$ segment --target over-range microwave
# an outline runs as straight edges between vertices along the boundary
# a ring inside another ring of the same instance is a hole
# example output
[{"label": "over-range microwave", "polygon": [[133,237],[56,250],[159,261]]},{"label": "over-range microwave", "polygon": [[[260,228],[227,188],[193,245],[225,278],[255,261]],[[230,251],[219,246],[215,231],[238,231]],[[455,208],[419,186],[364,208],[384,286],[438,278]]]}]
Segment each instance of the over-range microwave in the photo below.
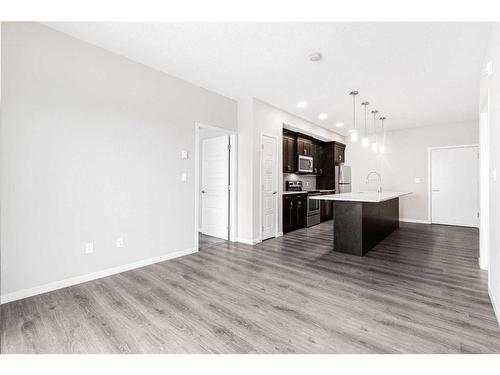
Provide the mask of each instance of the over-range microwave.
[{"label": "over-range microwave", "polygon": [[299,155],[298,158],[298,172],[303,173],[312,173],[313,171],[313,158],[308,156]]}]

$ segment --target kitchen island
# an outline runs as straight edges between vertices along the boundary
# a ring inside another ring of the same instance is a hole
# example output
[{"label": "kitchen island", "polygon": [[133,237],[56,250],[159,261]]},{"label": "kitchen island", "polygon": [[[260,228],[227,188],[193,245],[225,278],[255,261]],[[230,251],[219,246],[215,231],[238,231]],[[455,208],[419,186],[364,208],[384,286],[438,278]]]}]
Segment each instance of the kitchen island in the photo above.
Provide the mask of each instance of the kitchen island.
[{"label": "kitchen island", "polygon": [[347,193],[314,196],[309,198],[310,199],[333,201],[333,227],[334,245],[333,250],[337,252],[341,252],[360,256],[364,255],[386,237],[399,227],[399,197],[411,194],[410,192],[383,192],[381,193],[373,192]]}]

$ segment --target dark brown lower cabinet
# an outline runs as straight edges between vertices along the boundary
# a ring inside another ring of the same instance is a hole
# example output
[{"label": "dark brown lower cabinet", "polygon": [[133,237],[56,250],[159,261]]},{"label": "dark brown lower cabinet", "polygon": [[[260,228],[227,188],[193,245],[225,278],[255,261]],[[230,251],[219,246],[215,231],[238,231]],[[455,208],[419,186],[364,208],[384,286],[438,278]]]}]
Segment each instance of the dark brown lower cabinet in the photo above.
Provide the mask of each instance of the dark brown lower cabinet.
[{"label": "dark brown lower cabinet", "polygon": [[289,232],[296,229],[303,228],[306,226],[307,204],[307,194],[284,194],[283,197],[283,233]]},{"label": "dark brown lower cabinet", "polygon": [[[324,201],[322,200],[320,204],[320,218],[321,222],[327,221],[333,219],[333,201]],[[323,192],[322,195],[333,194],[335,194],[333,190],[329,192]]]}]

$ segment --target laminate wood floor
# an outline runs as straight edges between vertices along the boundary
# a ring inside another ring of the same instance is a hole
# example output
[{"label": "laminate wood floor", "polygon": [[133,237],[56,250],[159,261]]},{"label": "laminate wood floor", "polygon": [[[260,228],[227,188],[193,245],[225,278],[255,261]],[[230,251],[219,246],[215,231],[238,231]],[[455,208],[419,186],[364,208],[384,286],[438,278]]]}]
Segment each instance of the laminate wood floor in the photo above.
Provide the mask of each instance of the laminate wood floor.
[{"label": "laminate wood floor", "polygon": [[477,268],[478,231],[474,229],[434,225],[404,224],[363,258],[332,252],[332,223],[328,222],[252,246],[236,243],[224,243],[191,255],[37,296],[2,305],[1,324],[1,353],[500,353],[500,330],[487,294],[487,274]]},{"label": "laminate wood floor", "polygon": [[198,246],[199,250],[201,250],[206,249],[215,245],[219,245],[224,243],[227,241],[225,240],[220,238],[207,235],[203,234],[199,231],[198,240],[199,241]]}]

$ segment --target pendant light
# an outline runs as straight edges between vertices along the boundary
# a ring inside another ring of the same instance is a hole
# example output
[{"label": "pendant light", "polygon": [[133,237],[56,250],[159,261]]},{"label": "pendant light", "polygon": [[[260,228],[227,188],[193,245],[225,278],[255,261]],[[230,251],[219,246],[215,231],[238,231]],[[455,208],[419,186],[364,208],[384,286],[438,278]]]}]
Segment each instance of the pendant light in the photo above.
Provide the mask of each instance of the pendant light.
[{"label": "pendant light", "polygon": [[365,113],[364,122],[364,135],[362,139],[361,140],[361,144],[363,147],[367,147],[369,144],[369,140],[367,132],[367,107],[370,103],[368,101],[360,103],[364,106],[364,115]]},{"label": "pendant light", "polygon": [[349,130],[350,134],[350,141],[353,142],[357,142],[358,138],[358,134],[356,129],[356,125],[355,110],[356,110],[355,105],[355,99],[357,94],[358,96],[358,91],[352,91],[348,94],[351,95],[353,98],[353,128]]},{"label": "pendant light", "polygon": [[378,147],[376,129],[376,115],[378,112],[378,110],[372,110],[371,112],[373,115],[373,124],[374,134],[373,141],[371,146],[371,150],[374,152],[378,152]]},{"label": "pendant light", "polygon": [[386,119],[386,117],[381,117],[380,120],[381,120],[382,128],[382,143],[379,148],[379,152],[382,154],[386,153],[385,152],[385,137],[384,122]]}]

